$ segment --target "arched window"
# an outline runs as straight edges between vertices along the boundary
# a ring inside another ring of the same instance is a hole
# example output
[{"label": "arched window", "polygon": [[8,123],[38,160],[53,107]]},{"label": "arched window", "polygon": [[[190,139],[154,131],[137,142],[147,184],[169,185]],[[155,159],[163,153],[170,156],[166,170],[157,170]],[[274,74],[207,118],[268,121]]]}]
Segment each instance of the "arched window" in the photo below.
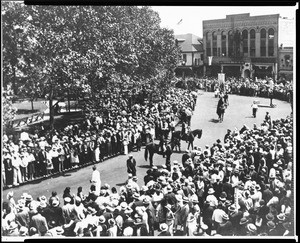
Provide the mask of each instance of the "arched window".
[{"label": "arched window", "polygon": [[274,29],[270,28],[268,31],[268,56],[274,56]]},{"label": "arched window", "polygon": [[250,32],[250,56],[253,57],[255,56],[255,46],[256,48],[255,43],[255,38],[256,34],[254,29],[251,29]]},{"label": "arched window", "polygon": [[248,56],[248,32],[247,30],[243,30],[242,32],[243,48],[243,54],[244,56]]},{"label": "arched window", "polygon": [[228,56],[231,57],[233,56],[233,32],[231,29],[228,33]]},{"label": "arched window", "polygon": [[211,56],[211,33],[207,32],[206,35],[206,52],[207,56]]},{"label": "arched window", "polygon": [[266,31],[265,29],[261,29],[260,33],[261,37],[260,44],[260,55],[262,56],[266,56]]},{"label": "arched window", "polygon": [[221,36],[221,48],[222,54],[220,55],[225,56],[226,56],[226,32],[222,31]]},{"label": "arched window", "polygon": [[212,38],[213,44],[212,42],[213,48],[213,56],[217,56],[217,32],[216,31],[212,33]]}]

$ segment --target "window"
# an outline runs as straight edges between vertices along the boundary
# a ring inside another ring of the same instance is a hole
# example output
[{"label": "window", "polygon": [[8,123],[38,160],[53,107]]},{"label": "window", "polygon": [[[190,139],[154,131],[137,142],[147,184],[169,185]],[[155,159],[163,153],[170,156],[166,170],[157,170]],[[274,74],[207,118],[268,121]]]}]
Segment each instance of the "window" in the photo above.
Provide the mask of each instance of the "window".
[{"label": "window", "polygon": [[242,41],[243,47],[243,52],[244,56],[247,56],[248,54],[248,31],[246,30],[245,29],[242,33],[242,37],[243,43]]},{"label": "window", "polygon": [[260,48],[260,52],[261,56],[266,56],[266,31],[265,29],[261,29],[260,33],[261,35]]},{"label": "window", "polygon": [[221,34],[221,52],[222,54],[220,55],[225,56],[226,56],[226,33],[223,31]]},{"label": "window", "polygon": [[200,56],[200,60],[203,60],[204,58],[202,53]]},{"label": "window", "polygon": [[274,56],[274,28],[273,30],[272,28],[268,30],[268,56]]},{"label": "window", "polygon": [[211,56],[211,33],[207,32],[206,37],[206,54],[207,56]]},{"label": "window", "polygon": [[183,60],[182,64],[185,65],[187,60],[187,55],[185,54],[182,55],[182,60]]},{"label": "window", "polygon": [[256,30],[252,29],[250,31],[250,56],[253,57],[255,56],[255,31]]},{"label": "window", "polygon": [[228,33],[228,56],[231,57],[233,56],[233,32],[230,30]]},{"label": "window", "polygon": [[217,56],[218,55],[217,52],[217,33],[215,32],[214,31],[212,35],[213,47],[213,56]]}]

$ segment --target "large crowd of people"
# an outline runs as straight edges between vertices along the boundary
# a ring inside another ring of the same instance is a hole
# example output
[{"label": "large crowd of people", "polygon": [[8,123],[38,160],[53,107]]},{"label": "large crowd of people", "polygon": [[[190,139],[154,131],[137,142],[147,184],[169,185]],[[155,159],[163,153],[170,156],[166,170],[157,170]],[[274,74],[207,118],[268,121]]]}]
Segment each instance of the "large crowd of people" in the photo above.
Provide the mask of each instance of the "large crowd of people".
[{"label": "large crowd of people", "polygon": [[253,96],[269,98],[271,94],[274,99],[284,100],[285,101],[292,102],[293,94],[293,85],[292,81],[280,81],[274,83],[272,91],[271,93],[269,82],[270,78],[268,79],[247,79],[231,77],[226,77],[226,81],[222,84],[223,86],[221,88],[217,78],[207,77],[203,78],[198,80],[198,85],[204,90],[209,92],[213,92],[217,89],[221,89],[226,90],[227,93],[234,94],[249,96]]},{"label": "large crowd of people", "polygon": [[24,130],[19,137],[12,135],[8,135],[4,134],[3,139],[2,174],[4,187],[8,187],[17,186],[25,182],[53,175],[75,167],[80,167],[92,163],[97,163],[116,155],[129,153],[134,150],[140,150],[142,145],[161,137],[161,134],[167,134],[174,129],[177,122],[187,112],[191,113],[195,106],[196,100],[195,94],[186,90],[171,88],[160,101],[150,103],[142,105],[136,104],[130,107],[124,99],[120,99],[116,96],[112,96],[105,105],[107,108],[102,115],[98,112],[91,112],[83,122],[71,124],[59,130],[56,130],[52,133],[46,131],[46,129],[39,131],[34,134],[29,134]]},{"label": "large crowd of people", "polygon": [[7,200],[4,200],[2,210],[2,236],[61,237],[71,236],[84,237],[176,236],[292,236],[294,232],[293,151],[292,143],[293,139],[293,121],[291,116],[277,120],[266,119],[262,123],[251,128],[244,125],[240,130],[228,131],[224,138],[217,139],[215,143],[204,148],[196,147],[184,153],[181,161],[172,161],[172,166],[168,169],[164,164],[161,169],[154,166],[148,170],[144,178],[143,186],[139,186],[138,178],[130,173],[125,185],[117,189],[107,184],[102,185],[98,193],[93,184],[88,192],[83,192],[81,187],[72,189],[68,187],[64,190],[62,198],[64,202],[62,206],[56,191],[47,196],[43,195],[35,199],[30,195],[24,193],[20,199],[15,198],[12,192],[7,193]]}]

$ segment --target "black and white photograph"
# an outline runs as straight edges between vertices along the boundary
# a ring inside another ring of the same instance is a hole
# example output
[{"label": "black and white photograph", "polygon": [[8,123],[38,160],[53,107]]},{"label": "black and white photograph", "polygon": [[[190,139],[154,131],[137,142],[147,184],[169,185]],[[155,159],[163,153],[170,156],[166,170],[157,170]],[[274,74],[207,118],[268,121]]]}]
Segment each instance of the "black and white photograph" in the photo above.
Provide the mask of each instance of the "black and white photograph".
[{"label": "black and white photograph", "polygon": [[28,4],[23,1],[1,1],[2,111],[1,241],[23,241],[27,239],[113,239],[152,239],[297,239],[296,224],[296,135],[295,131],[296,26],[296,12],[299,4],[283,6],[212,6],[100,5],[58,5]]}]

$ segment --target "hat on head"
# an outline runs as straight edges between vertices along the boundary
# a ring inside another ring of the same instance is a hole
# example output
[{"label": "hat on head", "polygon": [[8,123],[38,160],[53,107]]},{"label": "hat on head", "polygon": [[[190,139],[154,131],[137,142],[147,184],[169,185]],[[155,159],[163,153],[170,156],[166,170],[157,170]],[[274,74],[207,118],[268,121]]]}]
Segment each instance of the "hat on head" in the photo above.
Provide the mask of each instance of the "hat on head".
[{"label": "hat on head", "polygon": [[272,229],[276,228],[276,226],[274,222],[272,221],[268,221],[267,224],[268,227]]},{"label": "hat on head", "polygon": [[128,189],[132,189],[133,188],[132,183],[131,185],[130,183],[126,185],[127,190]]},{"label": "hat on head", "polygon": [[127,207],[128,206],[126,202],[122,202],[120,205],[122,210],[125,210]]},{"label": "hat on head", "polygon": [[269,221],[273,221],[274,219],[274,215],[272,213],[268,213],[266,216],[266,219]]},{"label": "hat on head", "polygon": [[161,223],[163,224],[159,224],[161,225],[159,226],[161,231],[163,232],[167,231],[168,227],[169,226],[165,223]]},{"label": "hat on head", "polygon": [[278,220],[282,221],[286,220],[284,219],[286,218],[284,213],[279,214],[277,216]]},{"label": "hat on head", "polygon": [[136,192],[136,193],[133,194],[133,198],[135,199],[139,199],[140,195],[140,194]]},{"label": "hat on head", "polygon": [[255,232],[257,229],[257,227],[252,223],[251,223],[247,225],[247,229],[251,232]]},{"label": "hat on head", "polygon": [[99,223],[105,223],[106,219],[102,214],[99,218]]},{"label": "hat on head", "polygon": [[208,194],[212,194],[216,191],[212,188],[209,188],[208,193]]},{"label": "hat on head", "polygon": [[246,224],[248,221],[248,219],[243,217],[243,218],[240,219],[240,223],[238,224],[242,225]]}]

